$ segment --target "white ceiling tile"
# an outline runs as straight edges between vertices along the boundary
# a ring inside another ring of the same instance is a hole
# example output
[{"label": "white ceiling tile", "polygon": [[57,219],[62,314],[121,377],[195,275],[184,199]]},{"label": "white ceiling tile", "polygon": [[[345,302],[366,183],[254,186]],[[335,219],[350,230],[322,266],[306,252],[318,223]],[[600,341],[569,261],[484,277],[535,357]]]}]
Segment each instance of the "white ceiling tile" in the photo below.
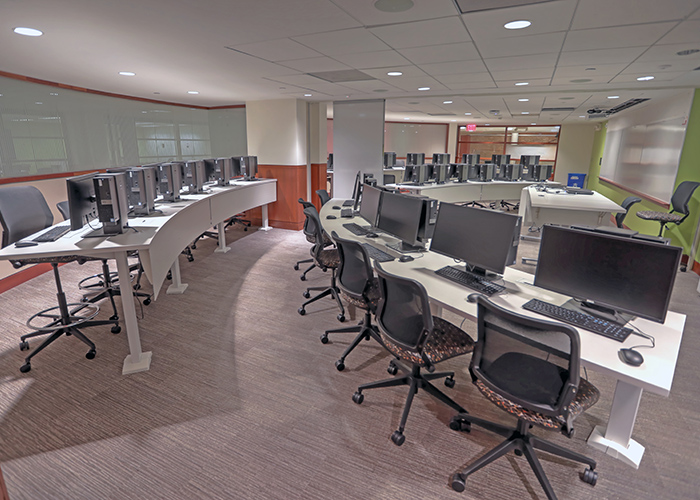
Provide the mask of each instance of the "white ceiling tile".
[{"label": "white ceiling tile", "polygon": [[463,82],[467,83],[482,82],[493,82],[493,79],[490,73],[486,72],[477,73],[473,73],[468,73],[459,74],[451,75],[445,75],[435,76],[435,79],[445,84],[453,84]]},{"label": "white ceiling tile", "polygon": [[[488,39],[540,34],[563,31],[568,30],[577,2],[574,0],[549,2],[509,8],[489,10],[463,15],[464,20],[473,39],[478,42],[487,42]],[[510,30],[503,28],[504,24],[516,20],[530,20],[533,24],[527,28],[519,30]]]},{"label": "white ceiling tile", "polygon": [[365,92],[372,92],[379,89],[382,90],[384,89],[388,91],[397,91],[401,89],[381,81],[375,80],[373,81],[342,82],[342,86],[355,90]]},{"label": "white ceiling tile", "polygon": [[699,6],[695,0],[666,0],[662,1],[656,0],[586,0],[579,2],[571,29],[582,29],[611,26],[617,26],[665,21],[681,20]]},{"label": "white ceiling tile", "polygon": [[496,88],[496,84],[492,81],[484,81],[482,82],[458,82],[446,84],[447,88],[451,90],[468,90],[485,89],[489,89]]},{"label": "white ceiling tile", "polygon": [[564,32],[553,33],[537,35],[502,38],[494,38],[476,42],[480,52],[484,58],[489,58],[552,53],[558,53],[562,46],[565,36]]},{"label": "white ceiling tile", "polygon": [[390,46],[396,49],[464,42],[470,42],[471,39],[458,16],[437,19],[401,24],[396,24],[372,28],[368,30]]},{"label": "white ceiling tile", "polygon": [[610,83],[616,84],[623,83],[628,83],[632,82],[640,88],[647,86],[654,85],[655,82],[667,81],[671,81],[685,74],[684,72],[667,72],[665,73],[659,73],[652,76],[655,76],[654,80],[648,81],[637,81],[638,76],[639,77],[649,76],[645,73],[637,74],[622,74],[614,78]]},{"label": "white ceiling tile", "polygon": [[692,46],[687,48],[700,48],[700,23],[700,19],[698,20],[690,20],[680,23],[669,33],[658,42],[660,44],[692,44]]},{"label": "white ceiling tile", "polygon": [[312,85],[318,83],[329,83],[312,76],[304,74],[298,74],[296,75],[289,75],[275,76],[267,77],[266,79],[277,82],[303,87],[308,85]]},{"label": "white ceiling tile", "polygon": [[471,60],[469,61],[464,61],[440,63],[421,64],[420,67],[426,73],[435,77],[445,75],[462,74],[467,71],[476,73],[489,71],[481,60]]},{"label": "white ceiling tile", "polygon": [[394,50],[385,50],[387,51],[370,52],[347,54],[334,56],[334,59],[354,68],[361,69],[380,68],[390,66],[401,66],[410,64],[410,62]]},{"label": "white ceiling tile", "polygon": [[333,0],[333,3],[362,23],[367,26],[374,26],[437,18],[451,16],[457,14],[458,12],[452,0],[415,1],[413,7],[403,12],[383,12],[374,7],[374,1],[343,0]]},{"label": "white ceiling tile", "polygon": [[700,59],[681,58],[679,57],[668,61],[642,61],[633,63],[624,69],[624,73],[642,73],[655,74],[663,72],[674,72],[693,71],[696,67],[700,66]]},{"label": "white ceiling tile", "polygon": [[593,68],[597,64],[628,63],[642,54],[646,48],[643,47],[635,47],[631,48],[611,49],[607,50],[603,49],[596,50],[580,51],[562,52],[559,59],[558,66],[568,66],[591,65]]},{"label": "white ceiling tile", "polygon": [[558,54],[552,53],[548,54],[541,54],[509,57],[491,58],[483,60],[490,71],[503,71],[515,69],[542,68],[542,69],[549,68],[553,70],[557,61]]},{"label": "white ceiling tile", "polygon": [[473,44],[469,42],[463,43],[436,45],[425,47],[410,48],[399,50],[401,54],[415,64],[433,63],[457,61],[463,61],[481,59]]},{"label": "white ceiling tile", "polygon": [[[390,82],[394,79],[412,77],[424,76],[426,73],[413,64],[409,66],[391,66],[387,67],[362,70],[365,73],[375,78],[382,79],[386,79]],[[398,71],[403,73],[403,75],[396,77],[390,77],[386,74],[392,71]]]},{"label": "white ceiling tile", "polygon": [[295,37],[293,39],[298,42],[319,52],[326,55],[331,56],[354,53],[387,50],[391,48],[389,47],[370,32],[364,28],[351,29],[320,33]]},{"label": "white ceiling tile", "polygon": [[[548,86],[550,82],[549,78],[544,79],[524,79],[495,81],[499,88],[510,88],[514,90],[514,91],[523,92],[533,87],[537,87]],[[526,86],[517,86],[514,84],[525,81],[530,84]]]},{"label": "white ceiling tile", "polygon": [[556,76],[567,76],[573,78],[586,78],[592,75],[597,76],[615,76],[627,67],[627,63],[617,63],[615,64],[597,64],[594,66],[589,65],[569,66],[560,66],[556,68]]},{"label": "white ceiling tile", "polygon": [[544,100],[542,107],[577,107],[581,105],[589,99],[591,94],[589,93],[580,94],[571,92],[571,94],[547,96]]},{"label": "white ceiling tile", "polygon": [[[700,61],[700,52],[684,56],[677,55],[678,52],[689,48],[687,44],[671,44],[667,45],[655,45],[648,50],[635,61],[638,62],[653,62],[657,61],[670,64],[674,62],[681,62],[693,60]],[[700,48],[700,47],[689,47],[692,48]]]},{"label": "white ceiling tile", "polygon": [[278,64],[303,72],[311,72],[332,71],[346,69],[351,69],[350,67],[328,57],[313,57],[315,58],[304,59],[300,59],[292,61],[288,61]]},{"label": "white ceiling tile", "polygon": [[581,77],[561,76],[556,71],[552,81],[552,85],[578,85],[594,83],[607,83],[614,78],[614,75],[585,75]]},{"label": "white ceiling tile", "polygon": [[238,51],[273,62],[323,56],[319,52],[304,46],[288,38],[273,40],[255,43],[239,45],[228,48]]},{"label": "white ceiling tile", "polygon": [[517,69],[502,71],[494,71],[490,73],[496,81],[503,80],[518,80],[520,81],[532,79],[536,79],[551,78],[554,70],[550,68],[526,68],[522,69]]},{"label": "white ceiling tile", "polygon": [[676,23],[659,23],[629,26],[624,26],[572,31],[568,33],[563,50],[570,51],[604,49],[631,47],[651,46],[660,38],[674,27]]},{"label": "white ceiling tile", "polygon": [[[423,87],[430,87],[431,91],[439,90],[443,90],[446,88],[433,78],[426,75],[423,77],[401,78],[397,78],[396,82],[394,85],[404,90],[418,94],[424,91],[418,91],[418,88]],[[429,96],[431,94],[425,94]]]}]

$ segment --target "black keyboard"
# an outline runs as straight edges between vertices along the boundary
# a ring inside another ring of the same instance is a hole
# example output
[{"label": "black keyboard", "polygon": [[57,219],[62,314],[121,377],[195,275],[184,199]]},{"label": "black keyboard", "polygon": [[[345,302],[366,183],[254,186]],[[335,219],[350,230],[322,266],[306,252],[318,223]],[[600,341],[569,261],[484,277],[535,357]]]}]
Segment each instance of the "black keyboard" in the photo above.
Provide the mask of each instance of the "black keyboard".
[{"label": "black keyboard", "polygon": [[448,279],[460,285],[470,288],[486,295],[491,296],[497,293],[504,291],[506,287],[494,283],[483,276],[450,266],[447,266],[435,271],[437,275]]},{"label": "black keyboard", "polygon": [[37,242],[52,242],[56,240],[65,234],[70,230],[70,225],[58,225],[51,228],[47,231],[40,235],[34,238],[32,241]]},{"label": "black keyboard", "polygon": [[355,235],[359,236],[363,236],[371,232],[370,227],[365,226],[361,226],[355,223],[346,223],[342,226]]},{"label": "black keyboard", "polygon": [[340,216],[343,217],[349,218],[354,217],[354,213],[353,209],[349,208],[345,208],[347,209],[341,209]]},{"label": "black keyboard", "polygon": [[354,204],[354,200],[350,199],[352,200],[345,200],[342,204],[342,206],[347,207],[353,206]]},{"label": "black keyboard", "polygon": [[366,251],[369,257],[379,262],[386,262],[395,260],[395,258],[391,255],[367,243],[363,243],[362,245]]},{"label": "black keyboard", "polygon": [[532,299],[521,307],[527,310],[541,314],[584,329],[623,343],[632,332],[632,330],[607,321],[604,319],[593,316],[535,299]]}]

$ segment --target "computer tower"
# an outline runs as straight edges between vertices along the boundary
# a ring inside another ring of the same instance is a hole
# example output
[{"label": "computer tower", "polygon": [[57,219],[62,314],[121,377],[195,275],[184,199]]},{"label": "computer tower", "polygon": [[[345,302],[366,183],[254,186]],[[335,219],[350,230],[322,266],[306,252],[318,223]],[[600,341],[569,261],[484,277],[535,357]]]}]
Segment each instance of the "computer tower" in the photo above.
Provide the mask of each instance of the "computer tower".
[{"label": "computer tower", "polygon": [[414,165],[412,166],[418,165],[425,164],[425,154],[423,153],[407,153],[406,163],[407,167],[409,165]]},{"label": "computer tower", "polygon": [[478,164],[479,170],[479,180],[483,182],[484,181],[492,181],[494,177],[494,164]]},{"label": "computer tower", "polygon": [[164,163],[159,165],[157,170],[158,174],[158,189],[164,201],[180,201],[180,190],[182,186],[182,181],[180,164],[176,163]]},{"label": "computer tower", "polygon": [[184,167],[184,184],[190,194],[204,193],[204,183],[207,179],[205,166],[205,162],[202,160],[193,160],[185,162]]},{"label": "computer tower", "polygon": [[218,185],[223,186],[229,185],[229,183],[233,176],[233,163],[232,158],[228,157],[229,158],[217,158],[215,161],[215,174],[216,178],[214,179]]},{"label": "computer tower", "polygon": [[102,231],[105,235],[122,234],[127,225],[128,213],[127,188],[126,173],[105,173],[96,175],[93,179],[98,214],[98,218],[102,224]]},{"label": "computer tower", "polygon": [[480,168],[479,164],[476,164],[472,165],[468,165],[467,178],[469,180],[479,181],[479,176]]},{"label": "computer tower", "polygon": [[243,177],[243,180],[248,181],[255,180],[255,177],[258,171],[258,161],[257,156],[245,156],[240,158],[240,172]]},{"label": "computer tower", "polygon": [[396,152],[384,152],[384,157],[383,166],[386,168],[391,168],[395,166],[396,162]]},{"label": "computer tower", "polygon": [[443,184],[448,180],[449,176],[450,165],[444,164],[434,165],[433,168],[437,184]]},{"label": "computer tower", "polygon": [[438,201],[427,197],[423,197],[423,207],[421,211],[421,221],[417,239],[425,244],[433,236],[438,210]]},{"label": "computer tower", "polygon": [[470,165],[475,165],[479,163],[480,159],[480,155],[478,154],[463,154],[462,157],[462,163],[464,163]]},{"label": "computer tower", "polygon": [[153,200],[153,204],[155,204],[155,199],[158,195],[157,190],[157,171],[156,167],[150,166],[144,166],[140,168],[144,171],[144,186],[146,190],[147,201],[149,198]]},{"label": "computer tower", "polygon": [[408,165],[404,168],[403,175],[403,176],[401,180],[401,183],[408,183],[413,182],[413,172],[414,166],[412,165]]},{"label": "computer tower", "polygon": [[128,195],[128,205],[132,210],[134,215],[147,215],[153,212],[155,208],[153,189],[155,182],[153,177],[154,173],[154,169],[144,168],[131,168],[124,172],[126,180],[126,187]]},{"label": "computer tower", "polygon": [[450,162],[450,154],[442,153],[434,153],[433,155],[432,162],[434,165],[439,164],[449,164]]},{"label": "computer tower", "polygon": [[510,155],[508,154],[496,154],[492,155],[491,163],[492,163],[496,165],[502,165],[509,164],[510,162]]},{"label": "computer tower", "polygon": [[494,172],[493,179],[494,180],[506,180],[507,166],[509,165],[502,165],[494,164],[493,167]]},{"label": "computer tower", "polygon": [[468,179],[469,165],[463,163],[461,164],[456,164],[456,178],[457,182],[467,182]]},{"label": "computer tower", "polygon": [[422,185],[429,182],[429,172],[428,165],[424,164],[419,165],[414,165],[413,168],[412,182],[414,182],[419,185]]},{"label": "computer tower", "polygon": [[547,180],[551,177],[553,168],[552,165],[548,165],[536,164],[529,168],[532,172],[532,180],[537,182],[541,182]]}]

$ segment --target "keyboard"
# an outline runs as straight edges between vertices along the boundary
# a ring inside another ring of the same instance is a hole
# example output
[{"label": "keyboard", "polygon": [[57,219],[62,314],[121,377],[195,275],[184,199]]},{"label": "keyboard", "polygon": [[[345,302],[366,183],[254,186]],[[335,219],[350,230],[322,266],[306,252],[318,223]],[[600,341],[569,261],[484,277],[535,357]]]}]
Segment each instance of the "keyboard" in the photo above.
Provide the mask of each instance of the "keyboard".
[{"label": "keyboard", "polygon": [[527,310],[541,314],[584,329],[603,336],[623,343],[632,332],[632,330],[607,321],[604,319],[589,315],[573,310],[558,306],[536,299],[532,299],[521,307]]},{"label": "keyboard", "polygon": [[362,245],[366,251],[369,257],[379,262],[386,262],[395,260],[395,258],[391,255],[367,243],[363,243]]},{"label": "keyboard", "polygon": [[40,235],[34,238],[32,241],[37,242],[51,242],[56,240],[71,230],[69,225],[58,225],[51,228],[47,231]]},{"label": "keyboard", "polygon": [[349,218],[354,217],[354,213],[353,209],[349,208],[344,208],[346,209],[341,209],[340,216],[343,217]]},{"label": "keyboard", "polygon": [[483,276],[450,266],[447,266],[435,271],[437,275],[448,279],[460,285],[470,288],[486,295],[491,296],[497,293],[504,291],[506,287],[494,283]]},{"label": "keyboard", "polygon": [[350,207],[354,205],[354,200],[350,199],[351,200],[345,200],[342,204],[342,206],[346,207]]},{"label": "keyboard", "polygon": [[370,227],[365,226],[361,226],[355,223],[347,223],[342,226],[355,235],[359,236],[363,236],[371,232]]}]

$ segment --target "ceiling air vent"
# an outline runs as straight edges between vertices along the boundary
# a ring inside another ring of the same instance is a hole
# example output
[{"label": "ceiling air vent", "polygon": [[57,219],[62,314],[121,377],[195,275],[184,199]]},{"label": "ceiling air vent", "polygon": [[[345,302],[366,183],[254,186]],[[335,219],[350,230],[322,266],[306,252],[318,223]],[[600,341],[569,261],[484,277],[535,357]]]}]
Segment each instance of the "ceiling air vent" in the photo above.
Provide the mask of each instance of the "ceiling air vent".
[{"label": "ceiling air vent", "polygon": [[328,82],[334,83],[349,82],[360,81],[377,80],[369,75],[357,70],[353,69],[351,70],[346,70],[330,71],[314,73],[309,73],[307,74]]},{"label": "ceiling air vent", "polygon": [[547,108],[542,108],[541,112],[572,112],[576,109],[572,107],[545,107]]},{"label": "ceiling air vent", "polygon": [[430,116],[456,116],[456,114],[454,113],[426,113]]},{"label": "ceiling air vent", "polygon": [[636,99],[631,99],[614,107],[609,109],[608,112],[609,114],[613,114],[629,108],[633,106],[649,100],[649,98],[634,98]]},{"label": "ceiling air vent", "polygon": [[473,12],[488,10],[505,9],[505,8],[521,6],[548,2],[553,0],[455,0],[462,14]]}]

